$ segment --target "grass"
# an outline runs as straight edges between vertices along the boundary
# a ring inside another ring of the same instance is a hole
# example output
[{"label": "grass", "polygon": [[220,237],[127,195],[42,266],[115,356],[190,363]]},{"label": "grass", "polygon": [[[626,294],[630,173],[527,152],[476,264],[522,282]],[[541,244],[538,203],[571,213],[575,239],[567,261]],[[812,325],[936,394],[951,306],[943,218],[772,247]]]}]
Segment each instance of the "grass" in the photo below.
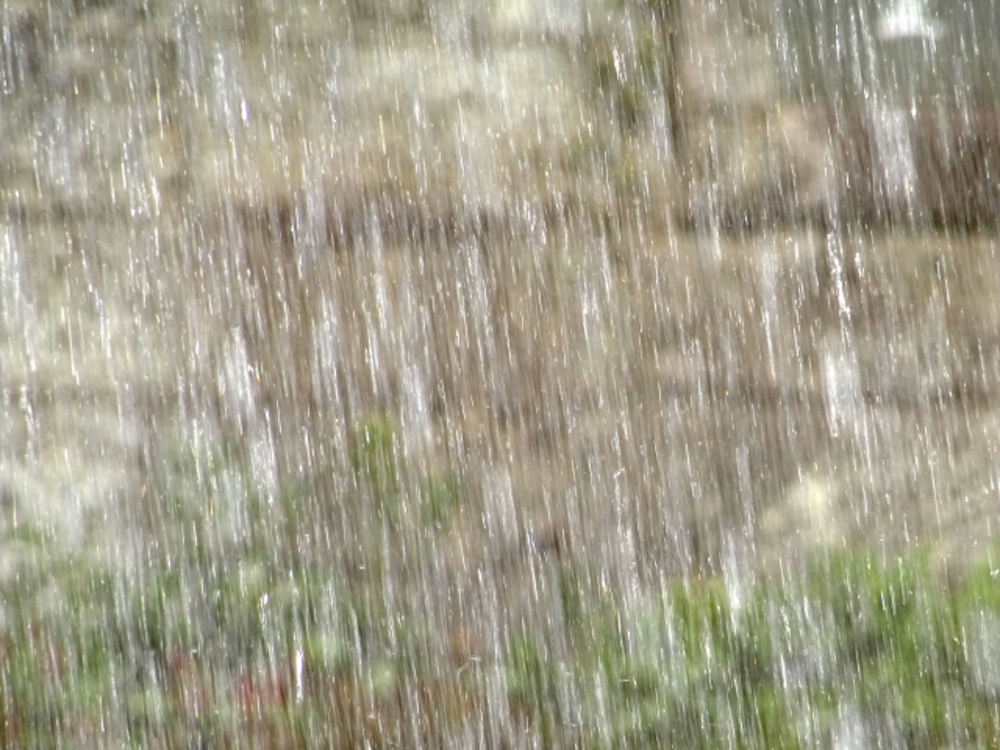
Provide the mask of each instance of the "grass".
[{"label": "grass", "polygon": [[[360,581],[326,561],[281,549],[320,521],[296,498],[283,498],[280,513],[249,497],[247,519],[236,536],[212,532],[217,506],[195,503],[183,477],[168,485],[181,494],[159,500],[178,506],[162,517],[175,526],[169,554],[124,575],[83,552],[61,555],[43,533],[21,528],[7,540],[24,552],[18,573],[2,583],[2,628],[0,632],[0,746],[14,748],[87,747],[383,747],[511,742],[528,734],[542,747],[800,748],[829,745],[847,732],[864,733],[873,744],[891,736],[912,747],[994,746],[1000,736],[1000,583],[989,565],[974,569],[959,583],[943,587],[932,560],[917,550],[908,558],[887,560],[864,550],[814,559],[795,578],[762,580],[736,607],[721,579],[673,581],[637,600],[585,589],[587,561],[556,561],[558,626],[496,629],[493,654],[451,662],[438,646],[441,636],[419,607],[407,606],[404,579],[390,549],[416,544],[423,572],[434,570],[435,540],[453,533],[451,519],[465,501],[460,477],[420,477],[408,493],[391,423],[376,419],[359,430],[355,440],[356,502],[376,504],[363,546],[369,567]],[[175,464],[174,471],[231,472],[239,461],[217,458]],[[412,591],[434,585],[418,575]]]}]

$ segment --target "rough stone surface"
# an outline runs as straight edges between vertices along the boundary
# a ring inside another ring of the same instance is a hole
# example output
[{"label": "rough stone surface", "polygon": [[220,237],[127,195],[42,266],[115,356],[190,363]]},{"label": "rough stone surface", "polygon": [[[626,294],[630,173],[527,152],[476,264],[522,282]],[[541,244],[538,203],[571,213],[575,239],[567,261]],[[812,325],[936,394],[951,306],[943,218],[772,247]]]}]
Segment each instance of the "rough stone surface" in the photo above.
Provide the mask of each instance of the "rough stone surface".
[{"label": "rough stone surface", "polygon": [[[920,191],[905,211],[879,185],[869,125],[783,100],[760,23],[714,4],[685,3],[680,30],[618,3],[495,4],[322,2],[9,4],[0,73],[5,116],[0,126],[0,484],[8,525],[31,518],[75,541],[112,511],[148,501],[180,447],[242,442],[254,489],[264,493],[311,469],[345,472],[349,429],[373,412],[386,412],[403,426],[405,449],[417,468],[454,462],[485,488],[498,476],[510,485],[476,499],[490,524],[470,512],[465,538],[500,544],[536,527],[622,574],[718,567],[724,526],[752,535],[766,507],[788,501],[802,481],[837,479],[836,514],[852,530],[904,540],[912,532],[986,535],[998,447],[997,251],[992,235],[878,234],[872,228],[889,218],[955,227],[988,226],[997,201],[988,185],[998,141],[988,112],[963,121],[919,117],[912,125]],[[684,42],[676,61],[658,56],[679,38]],[[508,516],[494,506],[512,499],[518,504]]]}]

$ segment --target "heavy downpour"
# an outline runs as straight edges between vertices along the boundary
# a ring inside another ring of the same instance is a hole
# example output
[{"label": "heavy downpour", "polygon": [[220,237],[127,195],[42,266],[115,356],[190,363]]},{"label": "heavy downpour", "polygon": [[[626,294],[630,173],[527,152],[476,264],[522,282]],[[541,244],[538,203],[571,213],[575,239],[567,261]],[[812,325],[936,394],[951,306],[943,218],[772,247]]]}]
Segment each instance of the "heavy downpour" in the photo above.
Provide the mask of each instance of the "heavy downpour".
[{"label": "heavy downpour", "polygon": [[978,748],[1000,744],[1000,174],[1000,9],[987,0],[0,0],[0,748],[892,748]]}]

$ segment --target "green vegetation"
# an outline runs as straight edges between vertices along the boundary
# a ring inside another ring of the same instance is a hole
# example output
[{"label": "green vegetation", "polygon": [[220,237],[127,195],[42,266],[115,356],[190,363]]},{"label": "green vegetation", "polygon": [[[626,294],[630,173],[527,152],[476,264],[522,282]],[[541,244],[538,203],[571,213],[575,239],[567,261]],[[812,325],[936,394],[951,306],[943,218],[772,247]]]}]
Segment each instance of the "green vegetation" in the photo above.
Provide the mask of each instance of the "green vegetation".
[{"label": "green vegetation", "polygon": [[[330,511],[301,488],[272,503],[253,496],[236,449],[177,461],[170,471],[189,473],[166,482],[160,516],[162,554],[121,573],[87,551],[62,555],[46,535],[22,528],[8,536],[5,548],[17,551],[14,570],[0,585],[0,747],[259,747],[263,748],[441,746],[488,731],[531,733],[543,747],[800,748],[829,745],[845,731],[896,739],[905,747],[995,746],[1000,739],[1000,580],[987,564],[946,586],[926,555],[888,561],[866,551],[818,558],[789,579],[764,578],[735,605],[722,579],[675,581],[639,600],[587,589],[587,560],[549,560],[557,580],[556,626],[497,628],[494,649],[470,657],[432,622],[431,591],[440,545],[462,530],[454,521],[466,500],[459,476],[408,477],[391,423],[378,418],[358,428],[352,450],[354,511],[370,523],[352,529],[361,563],[346,569],[343,556],[307,545]],[[239,513],[225,507],[220,488],[241,499]],[[192,501],[199,486],[206,492],[200,512]]]},{"label": "green vegetation", "polygon": [[622,29],[612,26],[596,34],[585,47],[592,90],[612,119],[626,134],[636,134],[648,120],[651,102],[658,95],[665,95],[671,117],[678,116],[679,38],[680,29],[679,6],[675,0],[621,0],[613,6],[617,12],[631,19]]}]

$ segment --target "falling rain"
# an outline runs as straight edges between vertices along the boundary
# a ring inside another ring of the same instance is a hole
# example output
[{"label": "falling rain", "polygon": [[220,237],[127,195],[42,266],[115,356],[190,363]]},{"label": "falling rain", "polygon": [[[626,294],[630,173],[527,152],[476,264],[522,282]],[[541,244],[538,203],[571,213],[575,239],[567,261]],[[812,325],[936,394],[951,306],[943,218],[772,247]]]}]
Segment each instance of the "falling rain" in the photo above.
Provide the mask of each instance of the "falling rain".
[{"label": "falling rain", "polygon": [[0,0],[0,748],[128,748],[932,748],[993,747],[1000,737],[1000,239],[1000,13],[991,0],[49,0]]}]

